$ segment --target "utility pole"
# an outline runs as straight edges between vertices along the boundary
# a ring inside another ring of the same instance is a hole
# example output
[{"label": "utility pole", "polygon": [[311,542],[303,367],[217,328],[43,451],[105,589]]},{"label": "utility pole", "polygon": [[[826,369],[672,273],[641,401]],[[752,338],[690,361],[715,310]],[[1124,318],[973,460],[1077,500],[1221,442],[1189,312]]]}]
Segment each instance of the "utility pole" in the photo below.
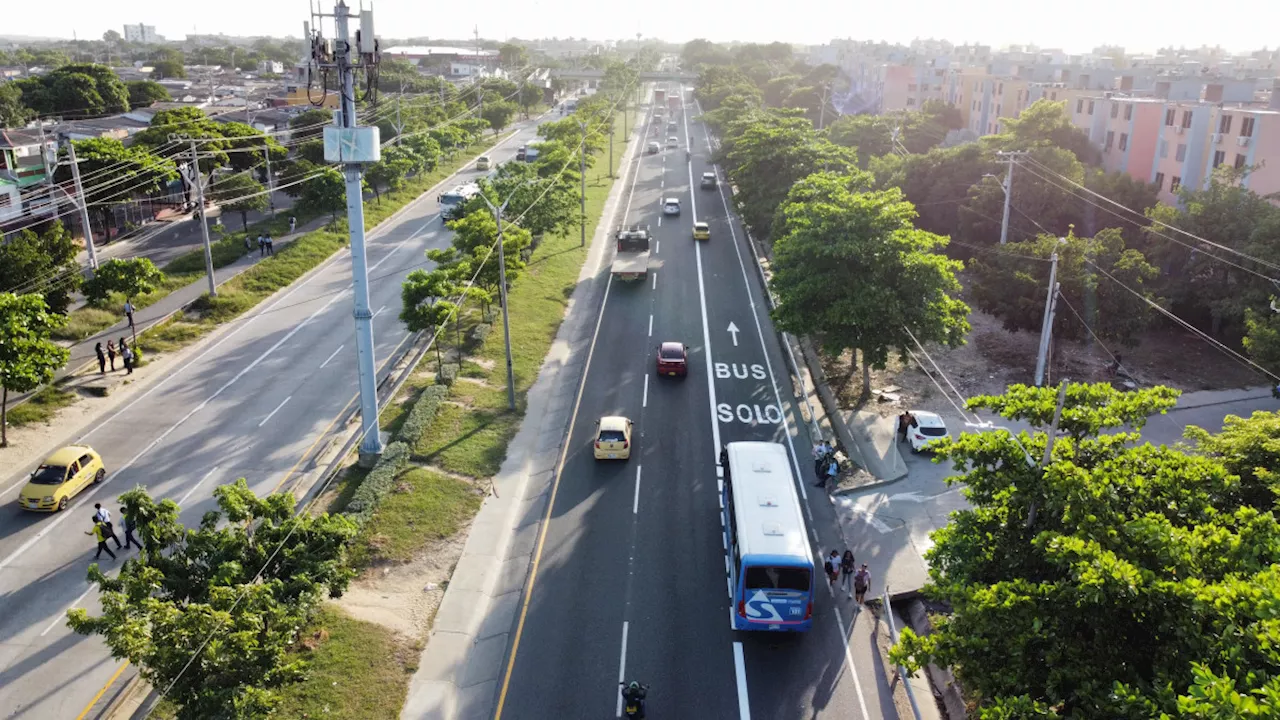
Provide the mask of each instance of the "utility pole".
[{"label": "utility pole", "polygon": [[830,83],[824,84],[824,91],[822,96],[820,112],[820,119],[818,129],[821,130],[824,128],[825,116],[825,109],[830,91]]},{"label": "utility pole", "polygon": [[505,272],[505,259],[503,235],[502,216],[511,198],[510,197],[497,207],[484,195],[479,194],[494,214],[497,230],[498,261],[500,272],[500,302],[502,311],[506,361],[508,401],[509,409],[514,411],[516,407],[513,364],[511,345],[507,295],[507,284]]},{"label": "utility pole", "polygon": [[[193,218],[198,218],[202,232],[204,255],[210,296],[216,296],[216,288],[211,250],[211,243],[206,215],[203,183],[203,179],[198,162],[198,153],[196,140],[193,136],[190,140],[191,166],[191,179],[196,191],[197,203]],[[169,138],[172,143],[183,138],[180,134],[170,134]]]},{"label": "utility pole", "polygon": [[[1042,461],[1039,467],[1042,478],[1051,460],[1051,455],[1059,424],[1064,407],[1068,381],[1064,378],[1060,385],[1055,410],[1051,424],[1048,430],[1045,450]],[[1026,524],[1026,529],[1031,529],[1036,520],[1038,508],[1038,502],[1033,499],[1030,504]]]},{"label": "utility pole", "polygon": [[580,243],[580,247],[585,247],[585,160],[587,129],[587,124],[582,118],[575,118],[579,125],[582,131],[582,143],[580,147],[580,178],[581,182],[580,203],[581,234]]},{"label": "utility pole", "polygon": [[[374,36],[372,10],[362,10],[356,15],[350,14],[345,0],[337,0],[333,15],[313,14],[314,25],[317,29],[312,40],[312,64],[336,70],[340,81],[341,125],[324,128],[325,160],[342,164],[345,180],[353,280],[352,284],[362,428],[362,440],[359,447],[361,463],[366,466],[372,465],[382,453],[383,447],[379,424],[376,372],[370,305],[361,177],[363,165],[378,162],[381,156],[378,127],[357,127],[356,120],[354,72],[359,68],[371,75],[379,61],[377,43]],[[334,17],[336,37],[331,44],[318,33],[322,17]],[[353,39],[347,25],[351,17],[359,18],[359,29]]]},{"label": "utility pole", "polygon": [[1026,151],[1013,151],[1009,152],[998,152],[997,157],[1003,162],[1007,163],[1006,177],[1002,186],[1005,196],[1005,200],[1003,208],[1003,213],[1000,244],[1006,244],[1007,240],[1011,205],[1011,193],[1013,168],[1018,158],[1026,155]]},{"label": "utility pole", "polygon": [[81,221],[83,226],[86,246],[91,269],[95,271],[98,267],[97,256],[92,234],[92,229],[87,208],[87,204],[76,157],[73,143],[67,133],[62,135],[68,151],[68,158],[72,173],[76,194],[79,198]]},{"label": "utility pole", "polygon": [[1056,311],[1056,302],[1059,290],[1059,284],[1056,280],[1056,274],[1058,262],[1058,255],[1055,251],[1051,256],[1051,271],[1049,281],[1049,286],[1042,323],[1042,327],[1035,374],[1035,383],[1037,387],[1042,386],[1044,378],[1054,318]]}]

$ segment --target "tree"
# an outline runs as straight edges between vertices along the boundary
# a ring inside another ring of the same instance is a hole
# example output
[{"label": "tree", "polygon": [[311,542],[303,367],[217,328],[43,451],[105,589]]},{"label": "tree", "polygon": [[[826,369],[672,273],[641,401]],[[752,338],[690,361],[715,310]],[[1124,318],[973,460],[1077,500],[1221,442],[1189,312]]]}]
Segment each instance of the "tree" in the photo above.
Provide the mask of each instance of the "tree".
[{"label": "tree", "polygon": [[[121,141],[114,138],[90,138],[73,141],[81,176],[93,178],[85,184],[86,201],[99,210],[104,230],[110,239],[111,225],[115,218],[113,208],[115,204],[137,196],[143,196],[157,192],[165,185],[179,176],[171,159],[153,154],[150,147],[144,144],[137,144],[126,147]],[[55,181],[66,184],[73,177],[69,165],[60,165],[55,173]],[[65,158],[66,154],[64,149],[60,154]]]},{"label": "tree", "polygon": [[982,180],[985,174],[999,172],[1001,168],[979,143],[969,143],[953,148],[936,148],[922,155],[910,155],[904,158],[892,153],[870,160],[869,167],[876,179],[876,187],[883,189],[898,187],[919,212],[917,226],[932,233],[950,235],[956,232],[960,222],[960,207],[966,200],[971,187]]},{"label": "tree", "polygon": [[529,54],[527,49],[523,46],[512,43],[504,43],[499,48],[499,61],[502,67],[509,69],[523,68],[529,64]]},{"label": "tree", "polygon": [[1122,206],[1132,209],[1135,213],[1127,212],[1082,191],[1077,192],[1077,228],[1085,235],[1093,235],[1105,228],[1119,228],[1128,247],[1140,248],[1145,245],[1144,229],[1146,212],[1157,205],[1158,186],[1136,179],[1123,172],[1106,172],[1100,169],[1091,168],[1086,171],[1084,182],[1086,188]]},{"label": "tree", "polygon": [[447,270],[437,269],[429,271],[419,269],[411,271],[402,285],[402,308],[400,319],[412,333],[424,331],[433,334],[438,366],[443,366],[439,332],[449,320],[458,313],[459,306],[448,299],[461,291]]},{"label": "tree", "polygon": [[[1058,257],[1057,281],[1060,285],[1061,301],[1069,307],[1060,308],[1054,323],[1054,337],[1076,340],[1087,339],[1092,332],[1106,341],[1116,341],[1133,346],[1152,315],[1149,302],[1157,301],[1147,285],[1158,276],[1158,269],[1147,262],[1139,251],[1127,248],[1118,229],[1107,229],[1090,238],[1068,233],[1065,239],[1043,234],[1031,240],[1006,245],[1004,251],[986,254],[969,262],[974,281],[971,286],[976,306],[1000,319],[1007,330],[1038,332],[1042,325],[1046,291],[1049,286],[1050,258],[1055,252]],[[1141,293],[1139,298],[1124,286]],[[1116,279],[1105,278],[1104,272]]]},{"label": "tree", "polygon": [[156,102],[170,101],[172,99],[168,91],[160,84],[150,80],[128,81],[127,86],[130,106],[134,108],[147,107]]},{"label": "tree", "polygon": [[13,82],[0,84],[0,127],[22,127],[35,113],[23,103],[23,92],[21,86]]},{"label": "tree", "polygon": [[774,221],[775,211],[787,196],[793,185],[808,175],[821,171],[842,175],[856,169],[856,158],[853,152],[817,135],[811,122],[803,117],[774,111],[766,114],[761,122],[750,122],[742,132],[731,132],[723,138],[721,151],[725,165],[738,188],[737,197],[745,222],[762,236],[768,234]]},{"label": "tree", "polygon": [[50,313],[41,295],[33,294],[18,295],[4,291],[0,296],[0,447],[7,447],[7,400],[10,391],[21,393],[31,392],[52,380],[55,372],[69,360],[69,351],[50,339],[52,331],[65,325],[66,316]]},{"label": "tree", "polygon": [[1024,110],[1017,117],[1001,119],[1003,132],[986,140],[988,144],[999,150],[1027,150],[1038,147],[1060,148],[1073,154],[1080,164],[1095,166],[1101,163],[1101,151],[1090,143],[1087,134],[1072,122],[1063,103],[1040,99]]},{"label": "tree", "polygon": [[770,107],[783,107],[786,100],[796,89],[801,79],[799,75],[787,74],[770,79],[763,89],[763,99],[765,104]]},{"label": "tree", "polygon": [[231,160],[225,151],[232,146],[225,134],[225,124],[215,121],[197,107],[182,107],[163,111],[154,115],[148,128],[136,134],[133,147],[142,146],[159,155],[170,158],[190,154],[190,143],[172,142],[171,135],[178,134],[197,141],[199,149],[199,168],[202,174],[209,175],[214,169],[231,165]]},{"label": "tree", "polygon": [[1271,309],[1272,305],[1280,306],[1279,302],[1273,297],[1270,304],[1261,308],[1246,307],[1244,318],[1246,333],[1243,339],[1243,346],[1254,361],[1275,375],[1280,376],[1280,314]]},{"label": "tree", "polygon": [[318,214],[329,213],[332,220],[337,220],[337,214],[346,207],[346,194],[345,183],[342,173],[330,166],[315,169],[318,175],[302,184],[302,188],[298,203],[299,212]]},{"label": "tree", "polygon": [[853,175],[816,174],[797,182],[780,208],[774,228],[773,276],[770,285],[779,300],[773,317],[782,330],[814,336],[830,354],[856,348],[861,354],[864,396],[870,392],[870,367],[883,367],[893,349],[903,355],[919,341],[959,346],[969,328],[967,305],[952,296],[961,289],[955,275],[963,265],[933,251],[945,247],[948,239],[914,228],[915,211],[897,189],[869,192],[871,177],[856,170]]},{"label": "tree", "polygon": [[578,178],[566,179],[567,174],[544,178],[539,176],[537,167],[529,163],[507,163],[501,167],[492,182],[481,180],[484,193],[495,206],[508,201],[507,216],[511,218],[519,218],[519,225],[535,236],[564,230],[575,225],[578,221],[579,189],[574,183]]},{"label": "tree", "polygon": [[[131,302],[133,298],[153,292],[164,280],[164,274],[147,258],[113,259],[100,265],[89,280],[84,282],[84,294],[92,303],[103,304],[112,292],[117,292],[125,296],[126,300]],[[137,341],[136,330],[131,326],[135,346]]]},{"label": "tree", "polygon": [[209,194],[212,200],[227,209],[240,214],[242,219],[242,229],[247,232],[247,216],[249,212],[265,210],[269,205],[266,188],[246,173],[241,172],[220,177],[211,185]]},{"label": "tree", "polygon": [[681,51],[681,58],[683,67],[696,71],[701,65],[726,65],[732,61],[729,51],[708,40],[699,38],[686,42]]},{"label": "tree", "polygon": [[[1008,240],[1017,242],[1047,232],[1059,236],[1067,234],[1079,218],[1080,201],[1070,190],[1067,181],[1054,177],[1053,172],[1074,182],[1083,183],[1084,168],[1071,151],[1045,144],[1034,144],[1028,152],[1027,169],[1021,169],[1022,161],[1014,170],[1014,180],[1011,192]],[[1005,197],[1001,184],[1006,175],[1005,167],[1001,165],[997,176],[979,178],[969,190],[969,198],[961,205],[957,225],[949,230],[956,239],[967,244],[985,247],[999,243]]]},{"label": "tree", "polygon": [[186,72],[182,61],[170,59],[156,61],[153,65],[152,77],[157,80],[162,79],[179,79],[186,78]]},{"label": "tree", "polygon": [[17,294],[36,293],[42,296],[50,312],[65,316],[71,300],[71,293],[80,288],[84,274],[76,259],[79,249],[71,235],[61,223],[55,221],[40,235],[29,229],[23,229],[12,235],[7,243],[0,245],[0,292],[9,292]]},{"label": "tree", "polygon": [[310,139],[298,143],[294,148],[296,157],[306,161],[314,165],[321,165],[326,164],[324,158],[324,144],[322,140],[318,139]]},{"label": "tree", "polygon": [[531,108],[542,100],[543,96],[542,88],[534,84],[526,83],[521,86],[519,97],[519,102],[523,116],[527,119],[530,117],[530,112]]},{"label": "tree", "polygon": [[517,112],[517,106],[510,102],[504,101],[500,102],[486,102],[482,111],[482,117],[493,129],[495,135],[504,129]]},{"label": "tree", "polygon": [[57,114],[69,117],[90,117],[129,111],[128,90],[116,74],[109,68],[103,65],[78,63],[63,65],[42,76],[31,77],[13,81],[22,92],[23,102],[38,114]]},{"label": "tree", "polygon": [[[473,211],[449,224],[454,234],[450,248],[428,251],[427,256],[438,265],[468,278],[476,276],[475,285],[492,295],[500,291],[501,275],[496,251],[497,237],[497,226],[492,214],[486,209]],[[529,230],[504,222],[503,231],[503,250],[506,268],[505,274],[508,285],[515,282],[525,267],[522,251],[529,246],[531,239]]]},{"label": "tree", "polygon": [[365,175],[370,187],[380,202],[380,193],[379,186],[384,185],[391,190],[395,190],[402,186],[404,182],[410,174],[421,169],[423,165],[422,159],[409,147],[405,146],[397,147],[393,146],[383,151],[381,160],[369,168]]},{"label": "tree", "polygon": [[331,110],[315,109],[309,109],[293,117],[289,122],[291,133],[290,140],[297,141],[322,137],[324,125],[333,125],[334,115]]},{"label": "tree", "polygon": [[[1029,466],[1020,447],[1005,432],[967,433],[941,451],[960,473],[950,481],[963,484],[971,508],[953,513],[951,523],[933,534],[928,594],[952,605],[928,638],[907,631],[891,656],[913,667],[929,661],[953,668],[983,717],[1267,718],[1266,702],[1280,687],[1280,656],[1268,640],[1274,627],[1273,598],[1280,594],[1275,487],[1269,469],[1279,466],[1280,418],[1267,412],[1228,420],[1220,436],[1188,427],[1196,448],[1138,446],[1138,432],[1149,415],[1172,408],[1178,393],[1165,387],[1125,393],[1100,385],[1069,385],[1052,457],[1044,467]],[[974,398],[969,405],[1030,423],[1037,431],[1018,435],[1031,458],[1043,457],[1057,389],[1012,386],[1004,396]]]},{"label": "tree", "polygon": [[114,44],[117,45],[122,42],[123,38],[120,34],[114,30],[108,30],[103,33],[102,37],[103,41],[110,45]]},{"label": "tree", "polygon": [[[109,577],[92,563],[87,577],[99,587],[102,615],[95,617],[79,608],[68,611],[68,625],[79,634],[101,636],[115,657],[128,659],[152,686],[167,689],[167,696],[179,706],[177,717],[186,720],[215,717],[249,720],[269,714],[278,700],[275,690],[300,678],[306,664],[286,652],[318,603],[326,596],[340,596],[354,574],[346,562],[346,546],[356,535],[354,522],[342,515],[295,513],[296,499],[288,492],[257,498],[243,478],[214,490],[219,509],[205,514],[198,528],[184,528],[178,521],[178,506],[171,500],[154,501],[141,486],[126,492],[119,498],[127,513],[139,520],[145,545],[138,558],[123,564],[117,577]],[[199,672],[185,672],[194,655]]]},{"label": "tree", "polygon": [[[1275,272],[1250,261],[1242,262],[1231,250],[1261,259],[1273,265],[1280,264],[1280,251],[1274,239],[1280,235],[1280,211],[1265,198],[1243,187],[1242,182],[1248,171],[1222,166],[1210,177],[1208,188],[1198,189],[1185,187],[1180,191],[1178,207],[1160,204],[1151,210],[1143,251],[1162,271],[1164,279],[1159,291],[1169,297],[1173,312],[1217,334],[1243,330],[1245,309],[1265,307],[1276,290],[1269,278]],[[1191,236],[1202,237],[1228,249],[1224,250],[1195,241]],[[1190,235],[1173,230],[1169,226],[1179,228]]]}]

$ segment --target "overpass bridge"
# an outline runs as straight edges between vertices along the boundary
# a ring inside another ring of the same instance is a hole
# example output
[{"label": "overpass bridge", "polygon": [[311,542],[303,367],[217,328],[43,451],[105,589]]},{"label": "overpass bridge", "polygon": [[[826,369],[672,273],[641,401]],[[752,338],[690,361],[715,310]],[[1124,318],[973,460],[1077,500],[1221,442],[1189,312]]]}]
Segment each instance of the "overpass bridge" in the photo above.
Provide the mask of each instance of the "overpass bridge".
[{"label": "overpass bridge", "polygon": [[[639,80],[644,81],[663,81],[692,83],[698,79],[697,73],[674,71],[658,71],[656,72],[639,72]],[[604,76],[604,71],[587,68],[580,69],[550,69],[551,77],[581,80],[601,80]]]}]

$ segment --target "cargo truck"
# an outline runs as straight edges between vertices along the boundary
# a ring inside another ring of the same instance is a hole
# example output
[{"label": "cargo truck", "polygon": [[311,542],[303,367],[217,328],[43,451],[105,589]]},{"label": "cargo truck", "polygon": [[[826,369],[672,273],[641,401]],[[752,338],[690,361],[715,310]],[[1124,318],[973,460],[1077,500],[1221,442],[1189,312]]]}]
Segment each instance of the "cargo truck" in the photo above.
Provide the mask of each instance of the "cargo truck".
[{"label": "cargo truck", "polygon": [[647,276],[650,254],[650,240],[649,225],[633,225],[629,227],[619,227],[615,234],[616,244],[616,253],[610,270],[616,279],[623,280],[643,279]]}]

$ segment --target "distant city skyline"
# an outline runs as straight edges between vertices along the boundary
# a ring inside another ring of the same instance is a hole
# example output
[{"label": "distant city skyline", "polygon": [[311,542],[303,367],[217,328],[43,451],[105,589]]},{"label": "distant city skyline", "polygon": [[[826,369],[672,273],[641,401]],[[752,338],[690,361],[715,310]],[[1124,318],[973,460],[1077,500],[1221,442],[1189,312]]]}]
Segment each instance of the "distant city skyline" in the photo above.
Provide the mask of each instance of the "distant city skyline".
[{"label": "distant city skyline", "polygon": [[[678,43],[702,36],[713,41],[780,42],[814,45],[845,38],[905,44],[927,38],[1000,47],[1013,44],[1057,48],[1076,55],[1102,45],[1120,45],[1133,54],[1151,53],[1162,47],[1220,46],[1231,52],[1253,51],[1275,42],[1273,4],[1270,0],[1241,0],[1229,4],[1217,18],[1200,2],[1170,0],[1154,5],[1133,0],[1077,0],[1071,3],[1038,3],[1021,0],[994,0],[960,7],[944,0],[911,0],[860,7],[838,0],[810,0],[783,13],[767,11],[777,5],[736,0],[704,0],[671,6],[657,5],[644,14],[606,12],[600,3],[577,0],[540,1],[488,0],[481,12],[468,13],[461,5],[452,13],[411,0],[379,0],[374,4],[376,34],[385,37],[469,38],[477,24],[482,39],[584,37],[600,40],[635,38],[636,33]],[[192,33],[246,36],[300,37],[309,12],[306,0],[223,0],[211,5],[175,3],[170,0],[120,0],[110,3],[86,0],[58,0],[54,18],[47,13],[13,13],[5,19],[5,34],[99,40],[107,29],[122,34],[124,24],[151,24],[167,40],[181,40]],[[323,10],[332,12],[333,0],[320,0]],[[69,17],[73,23],[55,28],[53,22]],[[325,35],[332,35],[331,21],[325,21]]]}]

